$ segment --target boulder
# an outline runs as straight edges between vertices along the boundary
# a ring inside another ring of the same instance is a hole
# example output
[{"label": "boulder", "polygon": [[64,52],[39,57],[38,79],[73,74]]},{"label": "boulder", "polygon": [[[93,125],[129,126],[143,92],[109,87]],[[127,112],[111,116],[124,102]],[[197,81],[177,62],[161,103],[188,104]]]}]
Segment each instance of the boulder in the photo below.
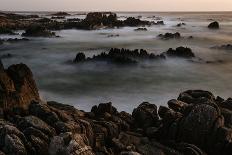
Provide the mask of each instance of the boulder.
[{"label": "boulder", "polygon": [[141,104],[137,107],[137,108],[133,110],[132,117],[134,118],[135,122],[138,126],[138,127],[145,128],[155,126],[157,126],[159,118],[158,115],[157,110],[157,106],[153,104],[147,103],[149,102],[145,102]]},{"label": "boulder", "polygon": [[216,21],[213,22],[208,25],[209,30],[210,29],[219,29],[219,27],[220,27],[218,22]]}]

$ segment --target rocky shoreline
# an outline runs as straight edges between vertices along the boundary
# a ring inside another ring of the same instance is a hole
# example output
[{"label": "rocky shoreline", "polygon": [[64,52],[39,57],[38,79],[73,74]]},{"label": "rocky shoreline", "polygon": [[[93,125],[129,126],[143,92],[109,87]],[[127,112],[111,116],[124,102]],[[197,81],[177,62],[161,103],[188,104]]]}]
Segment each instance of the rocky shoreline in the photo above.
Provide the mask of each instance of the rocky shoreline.
[{"label": "rocky shoreline", "polygon": [[93,154],[102,155],[106,154],[111,155],[137,155],[141,154],[148,155],[191,155],[229,155],[232,151],[232,98],[226,99],[219,97],[215,97],[211,92],[200,90],[189,90],[181,93],[177,99],[172,99],[167,103],[168,107],[164,106],[157,107],[155,104],[144,102],[134,109],[132,114],[123,111],[119,113],[112,103],[102,103],[97,106],[92,107],[91,112],[85,112],[77,109],[72,106],[59,103],[53,101],[47,102],[41,100],[39,96],[38,90],[31,71],[26,65],[22,64],[13,65],[5,70],[1,62],[0,65],[0,100],[1,104],[0,113],[0,154],[19,155],[37,154],[64,155],[89,155]]}]

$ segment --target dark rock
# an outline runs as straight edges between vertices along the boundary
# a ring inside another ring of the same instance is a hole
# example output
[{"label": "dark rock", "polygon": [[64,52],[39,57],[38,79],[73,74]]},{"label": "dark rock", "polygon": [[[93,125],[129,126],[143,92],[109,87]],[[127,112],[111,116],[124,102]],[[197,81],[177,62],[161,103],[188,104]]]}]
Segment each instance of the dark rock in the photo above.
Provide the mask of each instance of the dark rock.
[{"label": "dark rock", "polygon": [[54,37],[55,35],[55,33],[48,30],[44,27],[42,26],[35,25],[33,26],[32,26],[26,29],[25,33],[21,34],[24,36],[33,37]]},{"label": "dark rock", "polygon": [[3,27],[0,27],[0,34],[4,34],[15,35],[15,34],[11,29]]},{"label": "dark rock", "polygon": [[147,28],[138,28],[136,29],[134,30],[136,31],[147,31]]},{"label": "dark rock", "polygon": [[213,22],[208,25],[209,30],[210,29],[219,29],[219,23],[216,21]]},{"label": "dark rock", "polygon": [[76,57],[73,61],[76,63],[85,61],[86,59],[86,57],[84,53],[78,53],[76,56]]},{"label": "dark rock", "polygon": [[165,40],[174,39],[180,39],[181,37],[180,33],[178,32],[174,33],[167,33],[158,35],[158,37]]},{"label": "dark rock", "polygon": [[51,15],[54,16],[69,16],[72,15],[66,12],[58,12]]},{"label": "dark rock", "polygon": [[180,27],[186,25],[185,23],[179,23],[175,26]]},{"label": "dark rock", "polygon": [[[110,63],[121,64],[135,64],[139,61],[144,60],[154,60],[165,59],[165,56],[163,55],[154,55],[153,53],[149,54],[146,50],[141,49],[140,52],[137,48],[136,50],[122,49],[113,48],[108,52],[110,53],[104,53],[106,52],[100,53],[101,54],[95,56],[95,55],[91,58],[86,58],[85,61],[105,61]],[[83,53],[79,53],[78,52],[77,57],[74,61],[74,62],[83,62],[84,58],[85,57]],[[76,59],[79,61],[75,61]]]},{"label": "dark rock", "polygon": [[157,107],[156,105],[145,102],[141,104],[137,107],[137,108],[133,110],[132,117],[134,118],[135,122],[138,126],[138,127],[145,128],[150,127],[157,126],[158,121],[159,119],[157,111]]},{"label": "dark rock", "polygon": [[158,21],[153,24],[157,25],[165,25],[164,22],[165,21]]},{"label": "dark rock", "polygon": [[143,21],[139,19],[137,19],[133,17],[128,17],[124,22],[125,26],[130,26],[134,27],[137,26],[141,26],[150,25],[150,22],[148,21]]},{"label": "dark rock", "polygon": [[184,47],[177,47],[179,48],[175,48],[177,49],[175,50],[171,48],[164,54],[167,54],[167,56],[174,57],[190,58],[196,57],[195,56],[195,55],[190,48]]}]

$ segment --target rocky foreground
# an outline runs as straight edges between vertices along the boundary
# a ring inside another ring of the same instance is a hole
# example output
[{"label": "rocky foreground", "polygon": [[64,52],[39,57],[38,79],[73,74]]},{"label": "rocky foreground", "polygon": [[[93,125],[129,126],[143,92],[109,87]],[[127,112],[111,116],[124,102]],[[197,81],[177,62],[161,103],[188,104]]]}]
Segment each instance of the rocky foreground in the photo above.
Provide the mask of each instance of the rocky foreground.
[{"label": "rocky foreground", "polygon": [[135,108],[132,114],[124,112],[118,112],[116,108],[110,103],[103,103],[93,107],[91,112],[80,111],[72,106],[54,102],[47,102],[41,101],[32,73],[28,67],[24,64],[12,65],[6,70],[0,62],[0,127],[0,154],[19,155],[35,154],[42,155],[91,155],[95,154],[102,155],[106,154],[111,155],[137,155],[141,154],[148,155],[204,155],[208,154],[217,155],[228,155],[232,153],[232,98],[225,100],[219,97],[215,97],[211,92],[199,90],[191,90],[181,93],[177,99],[169,100],[168,107],[162,106],[158,108],[156,105],[145,102]]}]

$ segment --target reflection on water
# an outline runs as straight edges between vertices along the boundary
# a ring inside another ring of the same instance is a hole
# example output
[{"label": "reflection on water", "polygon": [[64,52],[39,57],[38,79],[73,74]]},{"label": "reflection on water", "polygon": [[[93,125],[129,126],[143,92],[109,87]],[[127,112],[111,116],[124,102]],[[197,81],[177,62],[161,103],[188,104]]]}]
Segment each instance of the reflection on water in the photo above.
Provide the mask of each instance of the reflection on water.
[{"label": "reflection on water", "polygon": [[[107,102],[112,101],[114,105],[120,110],[132,111],[132,109],[143,101],[148,101],[158,105],[165,104],[170,98],[176,98],[179,93],[187,89],[205,89],[223,97],[227,97],[231,96],[232,85],[231,81],[232,77],[232,51],[223,51],[210,49],[211,46],[232,43],[231,31],[232,29],[232,15],[228,13],[207,13],[203,14],[197,13],[180,14],[156,13],[142,14],[144,18],[156,15],[161,17],[167,25],[148,27],[148,32],[135,32],[133,28],[125,28],[110,30],[83,31],[77,30],[65,30],[57,32],[62,38],[31,38],[31,41],[12,44],[5,44],[0,46],[0,54],[12,53],[14,57],[2,60],[6,66],[16,63],[25,63],[31,67],[38,84],[42,98],[48,100],[55,100],[64,103],[71,104],[83,110],[89,110],[92,106],[101,102]],[[171,47],[175,48],[179,46],[187,46],[193,49],[194,53],[205,60],[225,60],[222,64],[213,64],[193,63],[185,60],[177,59],[169,59],[165,61],[148,62],[144,62],[135,66],[118,66],[101,63],[91,63],[79,65],[71,65],[65,62],[74,59],[76,52],[83,52],[88,56],[104,51],[108,51],[111,47],[136,49],[134,48],[143,48],[149,51],[157,54],[165,51]],[[159,33],[180,32],[184,39],[163,41],[156,38]],[[221,20],[221,29],[214,31],[207,29],[207,26],[210,21],[209,19]],[[181,27],[175,27],[180,22],[184,22],[188,25]],[[119,34],[119,37],[106,37],[110,34]],[[118,16],[133,16],[130,14],[121,14]],[[188,36],[193,36],[195,39],[187,39]],[[132,15],[135,16],[141,15],[137,13]],[[9,36],[0,36],[4,38]]]}]

